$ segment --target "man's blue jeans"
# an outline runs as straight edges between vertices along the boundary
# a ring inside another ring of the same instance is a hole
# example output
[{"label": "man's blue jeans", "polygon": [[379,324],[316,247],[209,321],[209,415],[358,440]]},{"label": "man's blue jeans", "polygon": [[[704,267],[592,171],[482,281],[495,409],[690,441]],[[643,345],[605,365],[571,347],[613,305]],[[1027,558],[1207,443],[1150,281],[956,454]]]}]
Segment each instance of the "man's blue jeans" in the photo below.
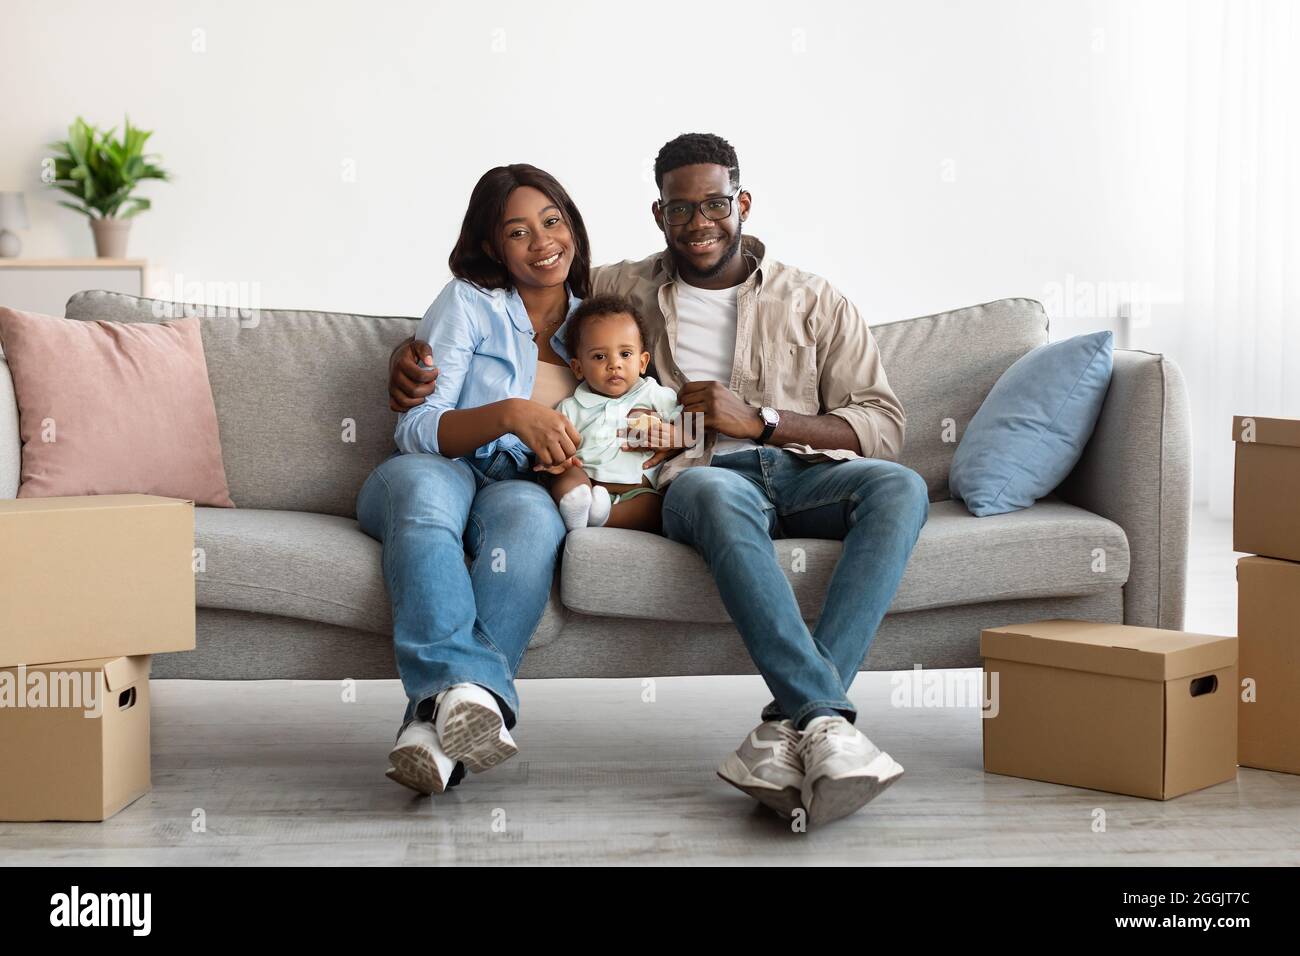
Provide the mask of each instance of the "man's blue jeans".
[{"label": "man's blue jeans", "polygon": [[[683,470],[668,487],[661,512],[665,536],[695,547],[710,568],[725,605],[775,699],[763,712],[763,720],[788,718],[796,723],[813,710],[834,709],[853,721],[857,714],[846,694],[891,603],[916,540],[929,514],[926,483],[916,472],[896,463],[873,459],[811,463],[779,448],[764,447],[715,458],[710,465]],[[793,590],[781,568],[770,540],[776,537],[843,539],[843,550],[828,587],[821,616],[812,632],[803,620]]]},{"label": "man's blue jeans", "polygon": [[546,605],[566,529],[555,505],[532,471],[518,468],[508,452],[498,452],[487,460],[449,459],[433,454],[407,454],[391,457],[373,471],[358,494],[357,517],[363,531],[383,543],[383,573],[392,606],[396,663],[409,701],[403,724],[416,715],[427,717],[430,697],[455,684],[469,681],[496,695],[508,727],[514,725],[519,705],[513,678]]}]

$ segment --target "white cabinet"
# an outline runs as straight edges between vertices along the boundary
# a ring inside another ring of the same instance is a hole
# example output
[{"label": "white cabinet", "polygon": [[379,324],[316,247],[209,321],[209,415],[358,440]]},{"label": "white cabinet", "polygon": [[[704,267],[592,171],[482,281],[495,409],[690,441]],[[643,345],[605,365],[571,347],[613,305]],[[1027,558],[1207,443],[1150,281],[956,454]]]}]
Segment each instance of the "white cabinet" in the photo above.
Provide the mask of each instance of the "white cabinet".
[{"label": "white cabinet", "polygon": [[142,296],[146,285],[146,259],[0,259],[0,305],[19,310],[63,317],[68,299],[77,292],[87,290],[105,290]]}]

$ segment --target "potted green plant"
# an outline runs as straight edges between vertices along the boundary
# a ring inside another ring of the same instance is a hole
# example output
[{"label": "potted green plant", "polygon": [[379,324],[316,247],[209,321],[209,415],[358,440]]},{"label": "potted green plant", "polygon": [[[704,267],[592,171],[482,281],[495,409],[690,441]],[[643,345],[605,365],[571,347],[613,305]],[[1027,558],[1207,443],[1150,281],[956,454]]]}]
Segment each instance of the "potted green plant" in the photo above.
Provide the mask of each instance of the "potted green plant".
[{"label": "potted green plant", "polygon": [[169,174],[155,163],[157,156],[144,154],[144,145],[152,133],[133,126],[127,117],[123,136],[115,137],[116,128],[102,131],[78,117],[68,130],[68,139],[50,144],[55,151],[52,178],[50,185],[75,197],[76,202],[60,200],[60,204],[89,217],[98,257],[124,258],[131,218],[152,206],[149,199],[131,195],[143,180],[169,180]]}]

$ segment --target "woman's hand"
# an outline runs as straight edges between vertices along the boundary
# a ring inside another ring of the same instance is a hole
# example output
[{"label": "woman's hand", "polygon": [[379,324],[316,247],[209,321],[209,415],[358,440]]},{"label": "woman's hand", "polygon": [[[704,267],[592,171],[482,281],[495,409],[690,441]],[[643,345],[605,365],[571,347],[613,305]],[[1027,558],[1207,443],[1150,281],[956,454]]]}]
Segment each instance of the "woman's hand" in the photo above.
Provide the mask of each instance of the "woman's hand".
[{"label": "woman's hand", "polygon": [[389,383],[390,409],[400,413],[408,411],[422,404],[427,396],[433,392],[439,372],[434,366],[432,351],[428,343],[407,339],[394,350],[390,357],[390,379]]},{"label": "woman's hand", "polygon": [[628,414],[628,421],[632,422],[639,418],[649,417],[648,428],[623,428],[617,433],[625,439],[622,450],[627,451],[653,450],[653,454],[643,465],[643,470],[647,470],[680,453],[686,446],[680,431],[674,424],[665,422],[657,414],[653,408],[637,407],[630,410]]},{"label": "woman's hand", "polygon": [[575,454],[581,438],[573,424],[563,414],[537,402],[525,399],[506,399],[505,404],[505,431],[513,433],[536,454],[541,470],[549,470],[558,467],[562,470],[572,464],[578,464]]}]

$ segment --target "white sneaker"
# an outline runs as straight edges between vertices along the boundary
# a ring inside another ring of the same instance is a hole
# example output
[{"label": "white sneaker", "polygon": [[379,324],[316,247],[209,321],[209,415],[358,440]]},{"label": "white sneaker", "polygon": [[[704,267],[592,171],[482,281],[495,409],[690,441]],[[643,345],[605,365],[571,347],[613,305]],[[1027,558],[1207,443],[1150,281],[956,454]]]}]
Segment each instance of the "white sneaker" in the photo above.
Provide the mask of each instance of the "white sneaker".
[{"label": "white sneaker", "polygon": [[463,762],[468,770],[476,773],[488,770],[516,754],[518,749],[505,726],[503,716],[492,694],[478,685],[462,682],[437,695],[434,723],[438,738],[447,754],[454,760]]},{"label": "white sneaker", "polygon": [[814,718],[805,729],[798,746],[804,767],[802,799],[811,823],[826,823],[851,814],[873,799],[903,774],[904,769],[842,716]]},{"label": "white sneaker", "polygon": [[790,818],[801,805],[801,790],[804,777],[804,768],[799,754],[800,734],[788,720],[764,722],[754,729],[736,751],[728,756],[718,770],[720,777],[784,817]]},{"label": "white sneaker", "polygon": [[456,782],[454,778],[457,763],[442,748],[432,722],[415,720],[408,724],[400,734],[394,747],[389,754],[389,760],[392,765],[386,772],[386,776],[398,783],[424,794],[442,793]]}]

